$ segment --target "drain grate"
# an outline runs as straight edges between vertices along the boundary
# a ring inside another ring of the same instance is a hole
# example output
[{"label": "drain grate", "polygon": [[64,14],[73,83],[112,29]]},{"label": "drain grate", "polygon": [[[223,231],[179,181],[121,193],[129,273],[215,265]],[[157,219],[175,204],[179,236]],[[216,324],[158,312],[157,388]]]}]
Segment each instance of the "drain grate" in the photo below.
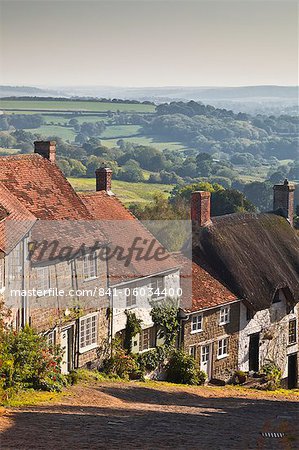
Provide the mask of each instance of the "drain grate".
[{"label": "drain grate", "polygon": [[282,432],[262,432],[261,435],[265,438],[282,438],[286,436],[286,434]]}]

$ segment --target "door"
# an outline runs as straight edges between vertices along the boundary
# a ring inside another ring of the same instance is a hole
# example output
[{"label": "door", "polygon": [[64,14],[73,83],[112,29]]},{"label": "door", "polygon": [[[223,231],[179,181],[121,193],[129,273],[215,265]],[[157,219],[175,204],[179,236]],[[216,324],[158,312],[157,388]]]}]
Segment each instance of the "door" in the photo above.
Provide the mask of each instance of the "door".
[{"label": "door", "polygon": [[63,353],[61,365],[61,372],[64,374],[68,374],[71,369],[72,371],[73,367],[73,325],[63,329],[61,333],[61,346]]},{"label": "door", "polygon": [[259,333],[255,333],[255,334],[250,335],[249,350],[249,371],[259,372],[259,351],[260,337]]},{"label": "door", "polygon": [[209,345],[203,345],[201,348],[201,360],[200,369],[206,373],[207,377],[207,379],[210,379],[211,377],[211,344],[207,344]]},{"label": "door", "polygon": [[293,389],[297,387],[298,381],[297,379],[298,375],[298,367],[297,354],[292,354],[288,356],[288,387],[289,389]]}]

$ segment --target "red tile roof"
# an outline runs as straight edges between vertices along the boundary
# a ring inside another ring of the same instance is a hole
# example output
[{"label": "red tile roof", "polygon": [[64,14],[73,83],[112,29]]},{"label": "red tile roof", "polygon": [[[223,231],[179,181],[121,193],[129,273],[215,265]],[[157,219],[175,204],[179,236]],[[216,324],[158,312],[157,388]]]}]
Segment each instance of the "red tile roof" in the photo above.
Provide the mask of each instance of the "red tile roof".
[{"label": "red tile roof", "polygon": [[[117,197],[108,194],[104,191],[90,193],[82,193],[81,198],[91,213],[97,220],[101,221],[101,227],[111,243],[110,250],[114,250],[118,247],[124,249],[124,254],[127,255],[135,239],[140,238],[137,244],[143,246],[143,256],[152,241],[153,243],[151,253],[152,257],[157,249],[161,249],[162,245],[154,237],[142,224],[139,220],[130,213]],[[111,284],[116,284],[120,282],[156,274],[175,269],[180,265],[168,254],[167,258],[163,260],[157,260],[157,258],[152,258],[146,261],[142,259],[137,260],[135,251],[129,267],[125,267],[122,262],[113,258],[109,261],[110,276]]]},{"label": "red tile roof", "polygon": [[92,220],[93,218],[79,197],[75,192],[58,167],[45,158],[37,154],[30,154],[28,155],[4,156],[0,158],[0,171],[1,175],[0,180],[3,184],[36,218],[46,220],[63,220],[67,219],[76,220]]},{"label": "red tile roof", "polygon": [[[183,292],[181,303],[181,306],[185,311],[190,312],[200,311],[202,309],[211,308],[236,301],[238,298],[226,287],[196,262],[189,259],[178,253],[174,255],[176,259],[181,265],[181,285]],[[192,304],[189,302],[192,297]]]},{"label": "red tile roof", "polygon": [[9,252],[28,231],[33,225],[36,219],[19,201],[1,182],[0,184],[0,203],[1,207],[0,222],[0,249],[5,252]]}]

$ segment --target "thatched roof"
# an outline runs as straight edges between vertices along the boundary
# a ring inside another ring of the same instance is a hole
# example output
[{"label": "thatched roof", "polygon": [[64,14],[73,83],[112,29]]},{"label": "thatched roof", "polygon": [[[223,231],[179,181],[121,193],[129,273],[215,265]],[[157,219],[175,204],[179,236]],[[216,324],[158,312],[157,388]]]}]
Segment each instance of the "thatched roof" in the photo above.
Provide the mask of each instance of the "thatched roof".
[{"label": "thatched roof", "polygon": [[288,288],[292,295],[292,300],[295,304],[299,299],[299,240],[295,231],[284,218],[273,214],[250,214],[233,214],[212,218],[212,223],[205,227],[198,227],[193,236],[193,255],[200,260],[202,266],[229,288],[234,294],[248,302],[256,310],[261,310],[270,307],[277,288]]}]

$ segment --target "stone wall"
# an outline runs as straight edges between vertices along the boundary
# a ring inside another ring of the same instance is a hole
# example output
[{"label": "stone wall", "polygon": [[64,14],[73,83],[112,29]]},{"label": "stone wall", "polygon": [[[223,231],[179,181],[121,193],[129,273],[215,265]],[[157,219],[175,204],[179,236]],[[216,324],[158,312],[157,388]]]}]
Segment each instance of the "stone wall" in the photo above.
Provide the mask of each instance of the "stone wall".
[{"label": "stone wall", "polygon": [[[201,359],[201,346],[211,344],[210,349],[212,355],[211,366],[211,378],[228,381],[238,366],[238,336],[240,312],[240,302],[235,302],[230,305],[230,322],[224,325],[220,325],[220,313],[221,307],[199,311],[191,314],[186,322],[184,322],[183,341],[183,347],[186,352],[190,353],[190,346],[196,346],[196,357],[200,367]],[[226,357],[218,358],[218,340],[226,337],[228,338],[228,354]],[[196,332],[192,332],[192,317],[199,314],[203,314],[203,322],[202,331]]]}]

